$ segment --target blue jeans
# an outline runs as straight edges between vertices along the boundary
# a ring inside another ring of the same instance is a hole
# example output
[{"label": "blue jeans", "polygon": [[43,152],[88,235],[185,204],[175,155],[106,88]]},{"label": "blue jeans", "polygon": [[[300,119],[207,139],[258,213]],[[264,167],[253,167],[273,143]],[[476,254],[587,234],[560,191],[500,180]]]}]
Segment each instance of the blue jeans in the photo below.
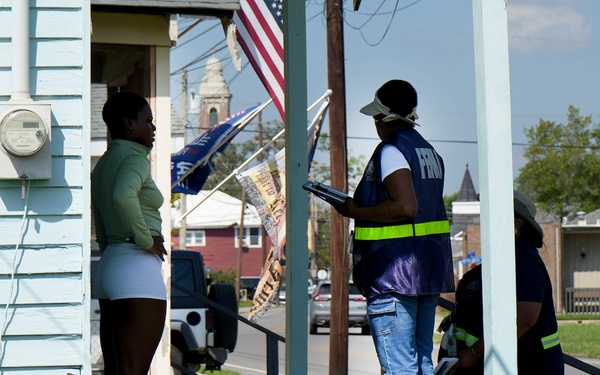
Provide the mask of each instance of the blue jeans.
[{"label": "blue jeans", "polygon": [[438,301],[438,295],[407,296],[394,293],[390,293],[376,297],[368,302],[368,311],[373,339],[383,374],[388,375],[433,375],[433,366],[431,356],[433,348],[433,334],[436,308]]}]

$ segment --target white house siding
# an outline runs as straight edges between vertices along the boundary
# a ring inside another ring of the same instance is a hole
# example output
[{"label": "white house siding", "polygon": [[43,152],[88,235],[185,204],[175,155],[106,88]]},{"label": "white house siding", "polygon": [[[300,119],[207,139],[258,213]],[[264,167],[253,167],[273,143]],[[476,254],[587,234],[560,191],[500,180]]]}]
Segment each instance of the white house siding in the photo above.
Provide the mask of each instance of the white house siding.
[{"label": "white house siding", "polygon": [[[22,187],[20,181],[0,180],[0,330],[7,316],[6,330],[2,332],[0,352],[0,372],[5,375],[17,375],[42,374],[47,375],[90,374],[89,299],[90,187],[89,124],[90,60],[90,0],[30,0],[30,92],[33,100],[50,103],[52,112],[52,179],[31,181],[23,239],[18,249],[25,201],[22,197]],[[9,101],[12,90],[12,54],[13,16],[11,7],[17,0],[0,0],[0,102]],[[10,275],[15,270],[14,282]]]}]

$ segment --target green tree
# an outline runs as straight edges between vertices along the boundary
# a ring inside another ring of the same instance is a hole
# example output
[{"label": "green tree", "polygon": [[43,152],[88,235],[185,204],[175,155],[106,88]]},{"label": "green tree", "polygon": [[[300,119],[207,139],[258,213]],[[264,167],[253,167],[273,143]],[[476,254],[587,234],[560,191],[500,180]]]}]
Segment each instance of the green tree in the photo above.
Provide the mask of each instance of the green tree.
[{"label": "green tree", "polygon": [[448,195],[444,195],[443,198],[445,209],[449,220],[452,224],[452,203],[457,200],[459,193],[460,192],[455,192],[454,194]]},{"label": "green tree", "polygon": [[[330,235],[331,206],[317,199],[317,220],[318,224],[317,245],[317,255],[316,262],[319,269],[329,269],[331,265]],[[366,162],[364,155],[349,156],[347,160],[348,188],[349,192],[354,192],[365,168]],[[329,161],[323,162],[313,161],[312,166],[312,179],[329,184],[330,182],[330,165]],[[329,139],[326,133],[321,135],[323,141],[319,142],[318,149],[323,152],[329,153]]]},{"label": "green tree", "polygon": [[592,116],[582,116],[577,108],[569,106],[567,117],[567,124],[557,123],[540,119],[539,123],[525,131],[530,143],[525,149],[524,156],[527,161],[516,180],[517,189],[527,194],[538,204],[539,208],[555,215],[560,218],[565,217],[572,218],[577,211],[589,212],[600,208],[600,148],[600,125],[592,123]]},{"label": "green tree", "polygon": [[236,272],[230,269],[226,270],[216,270],[210,271],[210,279],[212,284],[223,283],[225,283],[230,284],[235,286],[236,278],[237,277]]},{"label": "green tree", "polygon": [[[259,149],[261,143],[260,138],[263,138],[262,144],[265,144],[283,128],[283,124],[275,121],[264,122],[260,133],[258,130],[248,130],[248,134],[254,134],[251,138],[244,141],[230,143],[223,154],[219,157],[212,171],[203,188],[205,190],[211,190],[220,183]],[[249,164],[250,166],[258,164],[261,160],[265,160],[272,156],[284,146],[284,139],[282,136],[272,145],[265,150],[262,154]],[[227,194],[240,199],[242,194],[242,187],[234,176],[226,183],[219,190]],[[242,137],[243,133],[237,136]]]},{"label": "green tree", "polygon": [[457,200],[459,193],[460,192],[456,192],[450,195],[444,195],[443,198],[445,208],[446,212],[452,213],[452,203]]}]

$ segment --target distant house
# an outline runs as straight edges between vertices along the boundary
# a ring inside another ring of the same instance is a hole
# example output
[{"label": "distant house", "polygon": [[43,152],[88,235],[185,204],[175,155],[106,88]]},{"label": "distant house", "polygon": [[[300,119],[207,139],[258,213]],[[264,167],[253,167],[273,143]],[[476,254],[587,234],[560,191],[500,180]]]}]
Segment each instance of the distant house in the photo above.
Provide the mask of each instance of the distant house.
[{"label": "distant house", "polygon": [[[187,205],[188,209],[196,206],[200,201],[204,200],[187,218],[187,234],[186,249],[200,251],[203,255],[205,266],[208,270],[237,271],[239,251],[239,236],[242,214],[242,201],[218,190],[205,201],[208,191],[202,191],[197,195],[187,195]],[[242,253],[242,276],[260,276],[265,262],[266,250],[270,249],[271,243],[269,237],[265,235],[256,207],[246,203],[243,225],[244,229]],[[176,233],[172,238],[174,248],[180,248],[180,237]]]},{"label": "distant house", "polygon": [[[481,262],[480,204],[475,191],[467,165],[457,200],[452,205],[452,216],[451,237],[455,262],[455,270],[458,279],[474,265]],[[539,250],[550,276],[554,293],[555,307],[558,311],[562,311],[563,302],[563,281],[560,268],[565,264],[562,253],[562,231],[559,219],[539,210],[536,219],[544,231],[544,247]]]},{"label": "distant house", "polygon": [[475,258],[466,256],[471,253],[464,248],[464,238],[467,225],[473,223],[479,223],[480,206],[472,179],[467,164],[457,199],[452,203],[451,222],[451,241],[455,272],[457,277],[460,278],[472,263],[467,263],[475,260]]},{"label": "distant house", "polygon": [[[590,299],[590,304],[596,304],[595,312],[600,314],[600,308],[597,303],[600,303],[600,209],[586,214],[580,211],[577,218],[562,224],[562,284],[565,295],[562,301],[568,301],[573,297],[573,293],[583,293],[582,290],[587,290],[587,294]],[[571,308],[573,304],[569,303],[565,308]]]},{"label": "distant house", "polygon": [[[562,311],[562,282],[560,273],[561,261],[561,230],[559,221],[551,216],[543,213],[538,213],[535,218],[544,232],[544,245],[539,251],[541,257],[548,271],[551,280],[554,296],[555,307],[557,311]],[[481,246],[480,223],[468,224],[464,232],[464,253],[473,253],[477,256],[481,256]],[[465,267],[464,272],[469,269]]]}]

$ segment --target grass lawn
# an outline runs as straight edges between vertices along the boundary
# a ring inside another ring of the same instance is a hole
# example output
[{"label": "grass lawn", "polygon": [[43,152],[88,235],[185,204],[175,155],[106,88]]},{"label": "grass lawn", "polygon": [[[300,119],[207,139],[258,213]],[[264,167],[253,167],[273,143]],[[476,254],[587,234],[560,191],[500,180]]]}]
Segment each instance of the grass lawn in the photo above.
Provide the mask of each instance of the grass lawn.
[{"label": "grass lawn", "polygon": [[240,375],[240,373],[235,371],[228,370],[212,371],[208,371],[204,370],[204,364],[199,371],[196,373],[201,374],[220,375]]},{"label": "grass lawn", "polygon": [[578,321],[597,320],[600,320],[600,314],[561,314],[556,316],[557,320],[559,321],[563,320]]},{"label": "grass lawn", "polygon": [[[577,323],[580,321],[585,321],[586,319],[578,319],[571,323],[559,323],[559,330],[560,340],[563,352],[575,357],[596,358],[600,358],[600,329],[600,322],[596,317],[594,323]],[[440,344],[442,335],[436,332],[434,335],[434,342]],[[557,317],[559,321],[568,319],[561,319]],[[587,320],[590,320],[588,314]]]},{"label": "grass lawn", "polygon": [[596,322],[594,323],[563,323],[559,324],[559,330],[560,340],[563,352],[572,356],[577,356],[591,358],[600,358],[600,322]]}]

